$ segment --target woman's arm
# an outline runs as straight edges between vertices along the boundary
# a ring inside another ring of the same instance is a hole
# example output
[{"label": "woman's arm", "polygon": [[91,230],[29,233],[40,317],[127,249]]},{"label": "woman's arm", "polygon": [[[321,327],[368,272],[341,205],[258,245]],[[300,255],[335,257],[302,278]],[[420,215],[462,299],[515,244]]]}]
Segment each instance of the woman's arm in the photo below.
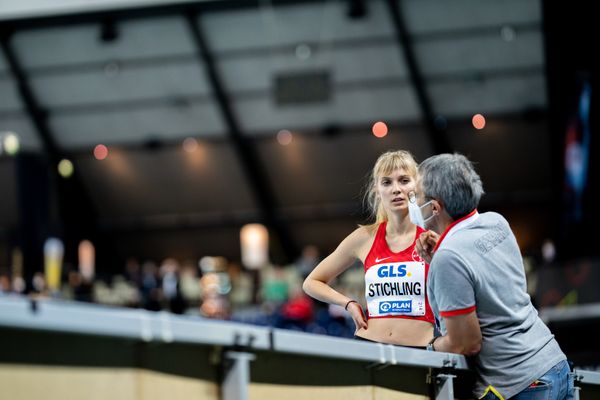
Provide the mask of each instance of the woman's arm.
[{"label": "woman's arm", "polygon": [[335,278],[347,269],[358,259],[357,253],[364,247],[370,236],[366,229],[361,227],[356,230],[343,240],[334,252],[333,252],[315,267],[305,280],[303,284],[303,288],[306,293],[312,297],[321,301],[332,304],[336,304],[347,308],[355,321],[357,327],[367,328],[366,320],[362,312],[362,308],[356,303],[347,303],[353,299],[346,296],[332,288],[329,283]]}]

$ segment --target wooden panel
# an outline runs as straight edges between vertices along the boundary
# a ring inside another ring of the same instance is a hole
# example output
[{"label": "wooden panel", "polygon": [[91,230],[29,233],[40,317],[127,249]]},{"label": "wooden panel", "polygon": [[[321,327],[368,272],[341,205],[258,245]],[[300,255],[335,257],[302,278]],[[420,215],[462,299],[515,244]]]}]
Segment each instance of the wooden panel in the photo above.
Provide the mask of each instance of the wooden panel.
[{"label": "wooden panel", "polygon": [[196,379],[137,369],[119,368],[84,368],[1,364],[0,369],[0,386],[2,390],[2,398],[25,400],[58,400],[75,399],[98,400],[149,400],[170,398],[177,399],[189,399],[218,400],[218,386],[214,383]]},{"label": "wooden panel", "polygon": [[249,388],[249,400],[276,400],[281,399],[284,394],[286,398],[297,400],[312,400],[317,399],[340,400],[424,400],[429,398],[427,396],[405,393],[384,388],[369,386],[339,387],[305,386],[276,385],[268,384],[260,384],[252,383]]}]

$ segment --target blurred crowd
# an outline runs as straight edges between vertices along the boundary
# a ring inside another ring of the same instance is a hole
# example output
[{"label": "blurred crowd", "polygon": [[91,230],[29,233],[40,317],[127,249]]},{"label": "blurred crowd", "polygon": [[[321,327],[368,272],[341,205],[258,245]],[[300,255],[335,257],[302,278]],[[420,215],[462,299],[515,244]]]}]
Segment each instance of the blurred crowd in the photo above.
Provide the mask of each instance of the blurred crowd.
[{"label": "blurred crowd", "polygon": [[[313,246],[306,246],[298,260],[289,265],[266,265],[259,269],[251,270],[221,257],[203,257],[198,262],[188,261],[180,262],[174,258],[168,258],[159,263],[148,261],[141,262],[132,258],[127,261],[122,273],[105,278],[83,273],[78,269],[63,267],[60,289],[50,290],[43,272],[37,272],[28,286],[19,275],[0,270],[0,295],[18,295],[43,296],[77,301],[158,311],[163,310],[178,314],[198,315],[208,318],[229,320],[265,326],[324,334],[341,337],[353,337],[354,324],[341,307],[324,304],[306,296],[301,287],[304,279],[320,261],[319,250]],[[354,298],[363,299],[363,273],[361,264],[356,266],[340,277],[336,285],[343,292]]]},{"label": "blurred crowd", "polygon": [[[288,265],[266,265],[257,269],[249,269],[220,257],[204,257],[197,261],[179,261],[174,258],[168,258],[159,263],[134,259],[127,260],[120,274],[108,276],[96,276],[90,268],[62,266],[59,282],[51,286],[52,280],[41,271],[34,274],[31,282],[25,282],[20,268],[0,268],[0,295],[24,295],[56,298],[109,305],[201,316],[207,318],[219,319],[352,338],[354,331],[354,324],[342,307],[325,304],[306,296],[302,289],[303,280],[320,261],[320,254],[316,246],[307,246],[295,262]],[[539,309],[550,306],[561,306],[600,302],[600,296],[595,283],[600,281],[600,259],[583,258],[569,262],[556,262],[553,244],[545,242],[539,254],[525,256],[524,261],[529,293],[535,306]],[[333,284],[340,291],[364,304],[364,274],[362,265],[357,264],[340,276]],[[20,257],[14,257],[19,265]]]}]

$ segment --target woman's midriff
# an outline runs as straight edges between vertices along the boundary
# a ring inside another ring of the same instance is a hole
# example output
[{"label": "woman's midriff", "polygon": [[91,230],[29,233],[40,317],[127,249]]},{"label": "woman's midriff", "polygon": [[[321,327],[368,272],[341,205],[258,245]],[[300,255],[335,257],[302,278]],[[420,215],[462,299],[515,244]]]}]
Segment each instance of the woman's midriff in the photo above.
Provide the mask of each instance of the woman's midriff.
[{"label": "woman's midriff", "polygon": [[409,346],[426,346],[433,336],[433,325],[425,321],[400,318],[370,318],[368,321],[368,329],[359,328],[354,334],[363,338],[382,343]]}]

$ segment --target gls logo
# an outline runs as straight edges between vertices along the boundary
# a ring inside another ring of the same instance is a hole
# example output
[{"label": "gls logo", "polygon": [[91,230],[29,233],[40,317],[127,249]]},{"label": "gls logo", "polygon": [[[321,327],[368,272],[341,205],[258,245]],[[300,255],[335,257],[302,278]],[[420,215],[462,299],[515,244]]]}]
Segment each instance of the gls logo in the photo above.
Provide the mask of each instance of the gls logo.
[{"label": "gls logo", "polygon": [[384,265],[380,267],[377,271],[377,275],[381,278],[394,277],[403,277],[407,275],[406,269],[406,265],[402,264],[403,265]]}]

